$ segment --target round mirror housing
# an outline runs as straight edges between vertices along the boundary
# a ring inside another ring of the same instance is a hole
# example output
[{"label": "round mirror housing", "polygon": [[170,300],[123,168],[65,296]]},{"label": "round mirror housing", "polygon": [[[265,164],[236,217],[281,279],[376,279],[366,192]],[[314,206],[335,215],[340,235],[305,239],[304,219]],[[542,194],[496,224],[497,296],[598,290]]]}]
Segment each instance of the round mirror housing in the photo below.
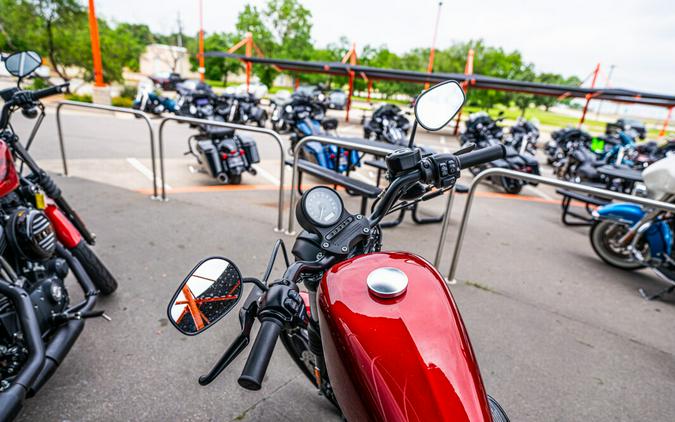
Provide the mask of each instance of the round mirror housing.
[{"label": "round mirror housing", "polygon": [[40,67],[42,63],[42,59],[40,55],[33,51],[25,51],[12,54],[5,59],[5,66],[8,72],[14,76],[21,78],[28,76]]},{"label": "round mirror housing", "polygon": [[418,124],[428,131],[436,131],[441,129],[447,125],[454,117],[464,104],[465,96],[461,87],[456,81],[450,80],[438,84],[421,93],[418,97],[415,103],[415,116]]},{"label": "round mirror housing", "polygon": [[184,334],[189,335],[199,334],[218,321],[234,308],[242,295],[242,276],[236,265],[230,260],[220,257],[212,257],[204,260],[197,265],[183,281],[174,295],[170,303],[167,311],[169,319],[176,328]]}]

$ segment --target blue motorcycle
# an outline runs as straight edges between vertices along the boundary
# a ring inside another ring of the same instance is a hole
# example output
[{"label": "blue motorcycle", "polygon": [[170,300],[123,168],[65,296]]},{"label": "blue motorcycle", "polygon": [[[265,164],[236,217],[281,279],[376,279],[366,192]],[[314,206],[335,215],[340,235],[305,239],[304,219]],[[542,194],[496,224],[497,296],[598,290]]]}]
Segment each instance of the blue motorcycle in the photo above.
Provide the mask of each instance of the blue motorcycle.
[{"label": "blue motorcycle", "polygon": [[133,103],[132,108],[148,113],[159,115],[165,112],[175,113],[178,109],[177,103],[173,99],[156,94],[155,92],[149,89],[139,89],[136,97]]},{"label": "blue motorcycle", "polygon": [[[590,232],[591,245],[598,256],[608,264],[626,270],[649,268],[663,281],[667,283],[668,287],[654,294],[648,294],[641,288],[640,293],[645,299],[652,300],[675,290],[675,260],[674,247],[675,217],[673,213],[655,209],[647,209],[638,205],[625,203],[614,203],[601,207],[593,212],[595,221]],[[644,182],[651,196],[664,202],[675,203],[675,156],[669,156],[647,167],[643,173]]]},{"label": "blue motorcycle", "polygon": [[[283,105],[281,117],[291,132],[291,152],[293,152],[297,143],[306,136],[317,135],[322,136],[329,135],[334,136],[337,128],[337,120],[333,118],[326,118],[324,108],[307,97],[302,95],[294,95],[290,102]],[[326,168],[342,173],[349,171],[360,165],[360,156],[357,150],[345,150],[336,146],[310,141],[304,145],[301,154],[302,158]]]}]

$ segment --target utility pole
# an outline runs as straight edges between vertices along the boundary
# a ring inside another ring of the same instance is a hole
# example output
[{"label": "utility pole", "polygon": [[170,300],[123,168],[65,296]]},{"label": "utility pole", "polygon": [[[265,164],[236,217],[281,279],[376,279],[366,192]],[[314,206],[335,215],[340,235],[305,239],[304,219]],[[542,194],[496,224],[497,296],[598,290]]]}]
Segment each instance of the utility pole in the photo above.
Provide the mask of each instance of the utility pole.
[{"label": "utility pole", "polygon": [[[613,71],[615,68],[617,66],[612,64],[608,73],[605,83],[605,88],[608,88]],[[602,106],[604,102],[605,101],[601,100],[598,105],[598,108],[596,112],[596,120],[600,118],[599,117],[601,110]]]},{"label": "utility pole", "polygon": [[177,46],[179,47],[183,47],[183,27],[180,12],[179,10],[177,13],[177,26],[178,30],[177,35]]},{"label": "utility pole", "polygon": [[105,86],[103,78],[102,62],[100,50],[99,34],[96,15],[95,12],[94,0],[89,0],[89,8],[88,13],[91,45],[93,60],[95,83],[96,88]]},{"label": "utility pole", "polygon": [[[443,2],[439,0],[438,6],[435,24],[432,41],[430,52],[428,65],[427,72],[432,74],[434,61],[436,40],[437,38],[437,33],[439,25],[441,10]],[[430,84],[427,82],[424,87],[425,90],[428,89]]]}]

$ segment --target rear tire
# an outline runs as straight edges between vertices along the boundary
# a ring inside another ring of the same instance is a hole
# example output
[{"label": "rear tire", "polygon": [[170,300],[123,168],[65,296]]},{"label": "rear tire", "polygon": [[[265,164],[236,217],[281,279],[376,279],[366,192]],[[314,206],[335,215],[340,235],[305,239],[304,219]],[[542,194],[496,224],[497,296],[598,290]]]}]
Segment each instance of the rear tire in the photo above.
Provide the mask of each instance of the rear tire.
[{"label": "rear tire", "polygon": [[105,296],[112,294],[118,288],[118,284],[116,280],[107,268],[85,241],[80,241],[80,243],[71,250],[72,254],[79,260],[87,274],[91,279],[96,288]]},{"label": "rear tire", "polygon": [[634,259],[627,250],[618,250],[612,246],[610,242],[617,240],[626,233],[628,227],[610,220],[602,220],[594,224],[590,231],[590,240],[594,251],[604,262],[612,266],[626,270],[635,270],[645,267]]},{"label": "rear tire", "polygon": [[520,193],[522,189],[522,185],[519,180],[511,178],[505,177],[500,177],[500,181],[502,186],[507,193],[512,194],[516,194]]},{"label": "rear tire", "polygon": [[237,185],[241,184],[242,176],[241,174],[237,175],[234,175],[230,176],[229,180],[229,184],[236,185]]}]

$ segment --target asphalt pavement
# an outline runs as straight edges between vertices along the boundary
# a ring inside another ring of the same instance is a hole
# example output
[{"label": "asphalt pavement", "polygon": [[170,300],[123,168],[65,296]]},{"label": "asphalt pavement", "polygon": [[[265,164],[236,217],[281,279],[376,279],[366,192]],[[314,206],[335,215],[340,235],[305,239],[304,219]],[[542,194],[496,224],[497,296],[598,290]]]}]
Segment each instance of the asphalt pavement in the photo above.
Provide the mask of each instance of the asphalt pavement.
[{"label": "asphalt pavement", "polygon": [[[97,251],[120,281],[118,293],[99,302],[113,321],[91,320],[60,369],[39,394],[27,402],[19,421],[128,421],[341,420],[328,401],[318,395],[279,345],[276,349],[261,392],[242,390],[236,382],[245,360],[242,355],[210,386],[200,387],[196,379],[207,371],[238,333],[238,321],[234,313],[198,337],[187,337],[177,332],[166,319],[166,307],[176,287],[196,262],[207,256],[223,255],[237,263],[244,275],[261,276],[274,241],[281,237],[290,245],[292,238],[272,231],[277,215],[275,178],[279,170],[276,146],[257,136],[266,175],[245,176],[243,188],[230,189],[189,171],[190,158],[182,155],[189,129],[177,124],[166,133],[168,203],[149,199],[149,144],[141,121],[126,118],[71,112],[64,116],[64,130],[72,177],[56,176],[56,181],[98,237]],[[498,400],[514,421],[675,421],[675,321],[675,296],[647,303],[638,296],[637,288],[657,289],[662,286],[649,271],[624,272],[607,266],[593,254],[586,229],[562,226],[558,198],[552,190],[542,186],[516,197],[501,195],[492,186],[483,186],[474,206],[458,272],[459,282],[451,287],[471,338],[488,392]],[[441,225],[415,225],[408,219],[399,227],[384,231],[385,249],[412,251],[432,260]],[[52,172],[61,171],[52,111],[32,148],[35,158]],[[457,197],[441,270],[447,271],[463,197]],[[423,134],[419,140],[440,150],[456,148],[456,141],[448,134]],[[423,204],[424,214],[434,215],[442,212],[443,200]],[[345,204],[355,212],[358,201],[348,197]],[[17,130],[25,132],[30,126],[17,119]],[[355,136],[360,129],[354,125],[342,129]],[[362,169],[359,176],[372,179],[371,170]]]}]

